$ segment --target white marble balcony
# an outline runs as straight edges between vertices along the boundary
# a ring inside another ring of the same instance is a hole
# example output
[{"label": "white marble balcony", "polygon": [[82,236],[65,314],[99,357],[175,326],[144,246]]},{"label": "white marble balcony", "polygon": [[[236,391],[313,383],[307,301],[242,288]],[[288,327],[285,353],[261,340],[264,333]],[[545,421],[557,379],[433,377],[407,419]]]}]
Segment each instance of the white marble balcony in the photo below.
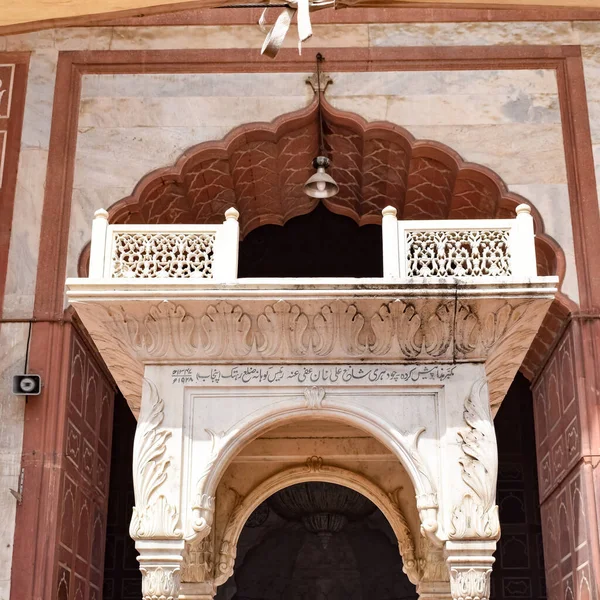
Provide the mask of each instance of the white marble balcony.
[{"label": "white marble balcony", "polygon": [[[491,220],[398,221],[394,207],[383,209],[382,225],[384,278],[380,282],[419,278],[469,281],[475,277],[479,282],[491,278],[509,278],[516,281],[523,281],[537,276],[535,255],[533,221],[528,204],[518,206],[516,219]],[[226,219],[222,225],[109,225],[106,210],[97,211],[93,224],[89,279],[111,280],[113,284],[120,284],[120,280],[127,280],[127,286],[140,279],[146,285],[155,280],[181,283],[190,279],[196,284],[230,283],[239,282],[237,275],[239,239],[238,212],[232,207],[225,214]],[[330,280],[329,285],[346,282],[341,280]],[[287,285],[291,281],[283,278],[280,283]]]},{"label": "white marble balcony", "polygon": [[256,363],[264,360],[313,363],[359,362],[430,363],[485,362],[488,375],[492,407],[498,407],[538,328],[557,288],[557,277],[537,277],[533,223],[528,205],[519,205],[515,219],[487,220],[398,221],[392,207],[383,210],[382,231],[383,278],[282,278],[246,279],[237,277],[239,240],[238,211],[229,209],[221,225],[109,225],[107,212],[98,210],[93,224],[89,277],[67,280],[67,295],[89,331],[133,409],[138,413],[143,364],[209,364]]}]

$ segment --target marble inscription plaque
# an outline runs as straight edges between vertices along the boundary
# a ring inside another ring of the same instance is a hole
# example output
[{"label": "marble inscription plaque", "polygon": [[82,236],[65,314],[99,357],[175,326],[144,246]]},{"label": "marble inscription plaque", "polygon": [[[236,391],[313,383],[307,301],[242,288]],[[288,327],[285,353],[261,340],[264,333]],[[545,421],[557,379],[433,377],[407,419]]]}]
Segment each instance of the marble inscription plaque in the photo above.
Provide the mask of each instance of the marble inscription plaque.
[{"label": "marble inscription plaque", "polygon": [[257,365],[229,366],[202,366],[176,367],[171,370],[172,384],[197,385],[264,385],[274,384],[283,385],[374,384],[441,383],[452,379],[457,365],[421,365],[304,365],[300,366],[286,365],[261,366]]}]

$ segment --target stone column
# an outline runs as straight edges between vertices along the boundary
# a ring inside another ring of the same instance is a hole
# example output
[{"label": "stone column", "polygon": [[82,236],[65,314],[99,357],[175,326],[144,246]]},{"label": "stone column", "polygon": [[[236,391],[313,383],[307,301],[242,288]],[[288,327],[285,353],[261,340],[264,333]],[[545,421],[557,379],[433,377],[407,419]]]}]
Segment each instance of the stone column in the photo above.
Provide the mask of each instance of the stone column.
[{"label": "stone column", "polygon": [[450,574],[450,580],[451,596],[453,600],[490,600],[490,578],[494,561],[493,554],[496,548],[496,541],[470,540],[457,542],[447,541],[445,546],[448,567]]},{"label": "stone column", "polygon": [[180,583],[180,576],[184,540],[152,540],[136,540],[136,548],[139,553],[138,559],[142,576],[142,600],[175,600],[179,599]]}]

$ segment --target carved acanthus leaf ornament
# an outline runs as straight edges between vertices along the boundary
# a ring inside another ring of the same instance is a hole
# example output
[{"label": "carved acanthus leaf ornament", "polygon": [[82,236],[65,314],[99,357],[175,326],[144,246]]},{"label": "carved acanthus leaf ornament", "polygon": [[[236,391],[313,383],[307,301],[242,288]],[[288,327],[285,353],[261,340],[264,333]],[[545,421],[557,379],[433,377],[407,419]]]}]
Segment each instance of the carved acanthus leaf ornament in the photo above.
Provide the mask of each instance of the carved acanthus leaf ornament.
[{"label": "carved acanthus leaf ornament", "polygon": [[401,487],[388,494],[393,504],[395,521],[397,522],[396,531],[399,532],[398,539],[399,550],[402,557],[403,567],[403,571],[412,583],[416,585],[420,579],[420,565],[416,553],[415,544],[410,529],[409,525],[401,509],[400,497]]},{"label": "carved acanthus leaf ornament", "polygon": [[489,600],[490,596],[490,580],[491,568],[451,568],[450,573],[452,596],[453,600]]},{"label": "carved acanthus leaf ornament", "polygon": [[216,432],[210,429],[204,429],[211,439],[211,449],[208,457],[200,474],[196,487],[197,492],[195,500],[192,505],[191,534],[186,535],[186,540],[190,542],[200,540],[208,536],[211,531],[214,516],[215,506],[215,497],[204,492],[205,483],[219,454],[224,436],[224,432]]},{"label": "carved acanthus leaf ornament", "polygon": [[479,380],[474,383],[470,394],[465,401],[464,419],[469,427],[458,433],[464,457],[459,460],[463,480],[472,491],[465,494],[460,505],[455,507],[452,513],[450,539],[467,539],[472,538],[497,539],[500,534],[498,508],[495,503],[495,495],[497,475],[497,456],[495,432],[488,402],[480,397],[486,384],[485,380]]},{"label": "carved acanthus leaf ornament", "polygon": [[210,580],[213,575],[213,543],[212,536],[210,535],[200,540],[186,544],[183,555],[183,564],[181,580],[185,582],[202,582]]},{"label": "carved acanthus leaf ornament", "polygon": [[164,417],[164,404],[155,385],[146,379],[150,392],[150,410],[147,417],[143,415],[138,422],[134,444],[133,470],[136,505],[133,510],[129,533],[133,539],[149,539],[153,538],[180,539],[184,533],[177,527],[179,516],[177,508],[168,502],[167,498],[160,490],[167,479],[170,462],[165,456],[167,440],[171,437],[171,432],[161,427]]},{"label": "carved acanthus leaf ornament", "polygon": [[140,570],[142,574],[142,592],[143,600],[175,600],[179,597],[180,583],[180,572],[179,568],[148,567],[140,566]]}]

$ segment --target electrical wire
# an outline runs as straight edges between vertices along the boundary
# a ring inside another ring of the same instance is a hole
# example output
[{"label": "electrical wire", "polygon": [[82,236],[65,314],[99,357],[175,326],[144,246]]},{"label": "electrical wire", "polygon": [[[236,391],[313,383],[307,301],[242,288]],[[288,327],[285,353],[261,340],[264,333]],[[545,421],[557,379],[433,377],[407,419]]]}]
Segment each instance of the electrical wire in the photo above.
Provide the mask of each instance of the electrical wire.
[{"label": "electrical wire", "polygon": [[317,82],[318,104],[319,128],[319,155],[324,157],[324,142],[323,123],[321,101],[321,64],[324,59],[321,53],[317,53],[316,57],[317,65]]}]

